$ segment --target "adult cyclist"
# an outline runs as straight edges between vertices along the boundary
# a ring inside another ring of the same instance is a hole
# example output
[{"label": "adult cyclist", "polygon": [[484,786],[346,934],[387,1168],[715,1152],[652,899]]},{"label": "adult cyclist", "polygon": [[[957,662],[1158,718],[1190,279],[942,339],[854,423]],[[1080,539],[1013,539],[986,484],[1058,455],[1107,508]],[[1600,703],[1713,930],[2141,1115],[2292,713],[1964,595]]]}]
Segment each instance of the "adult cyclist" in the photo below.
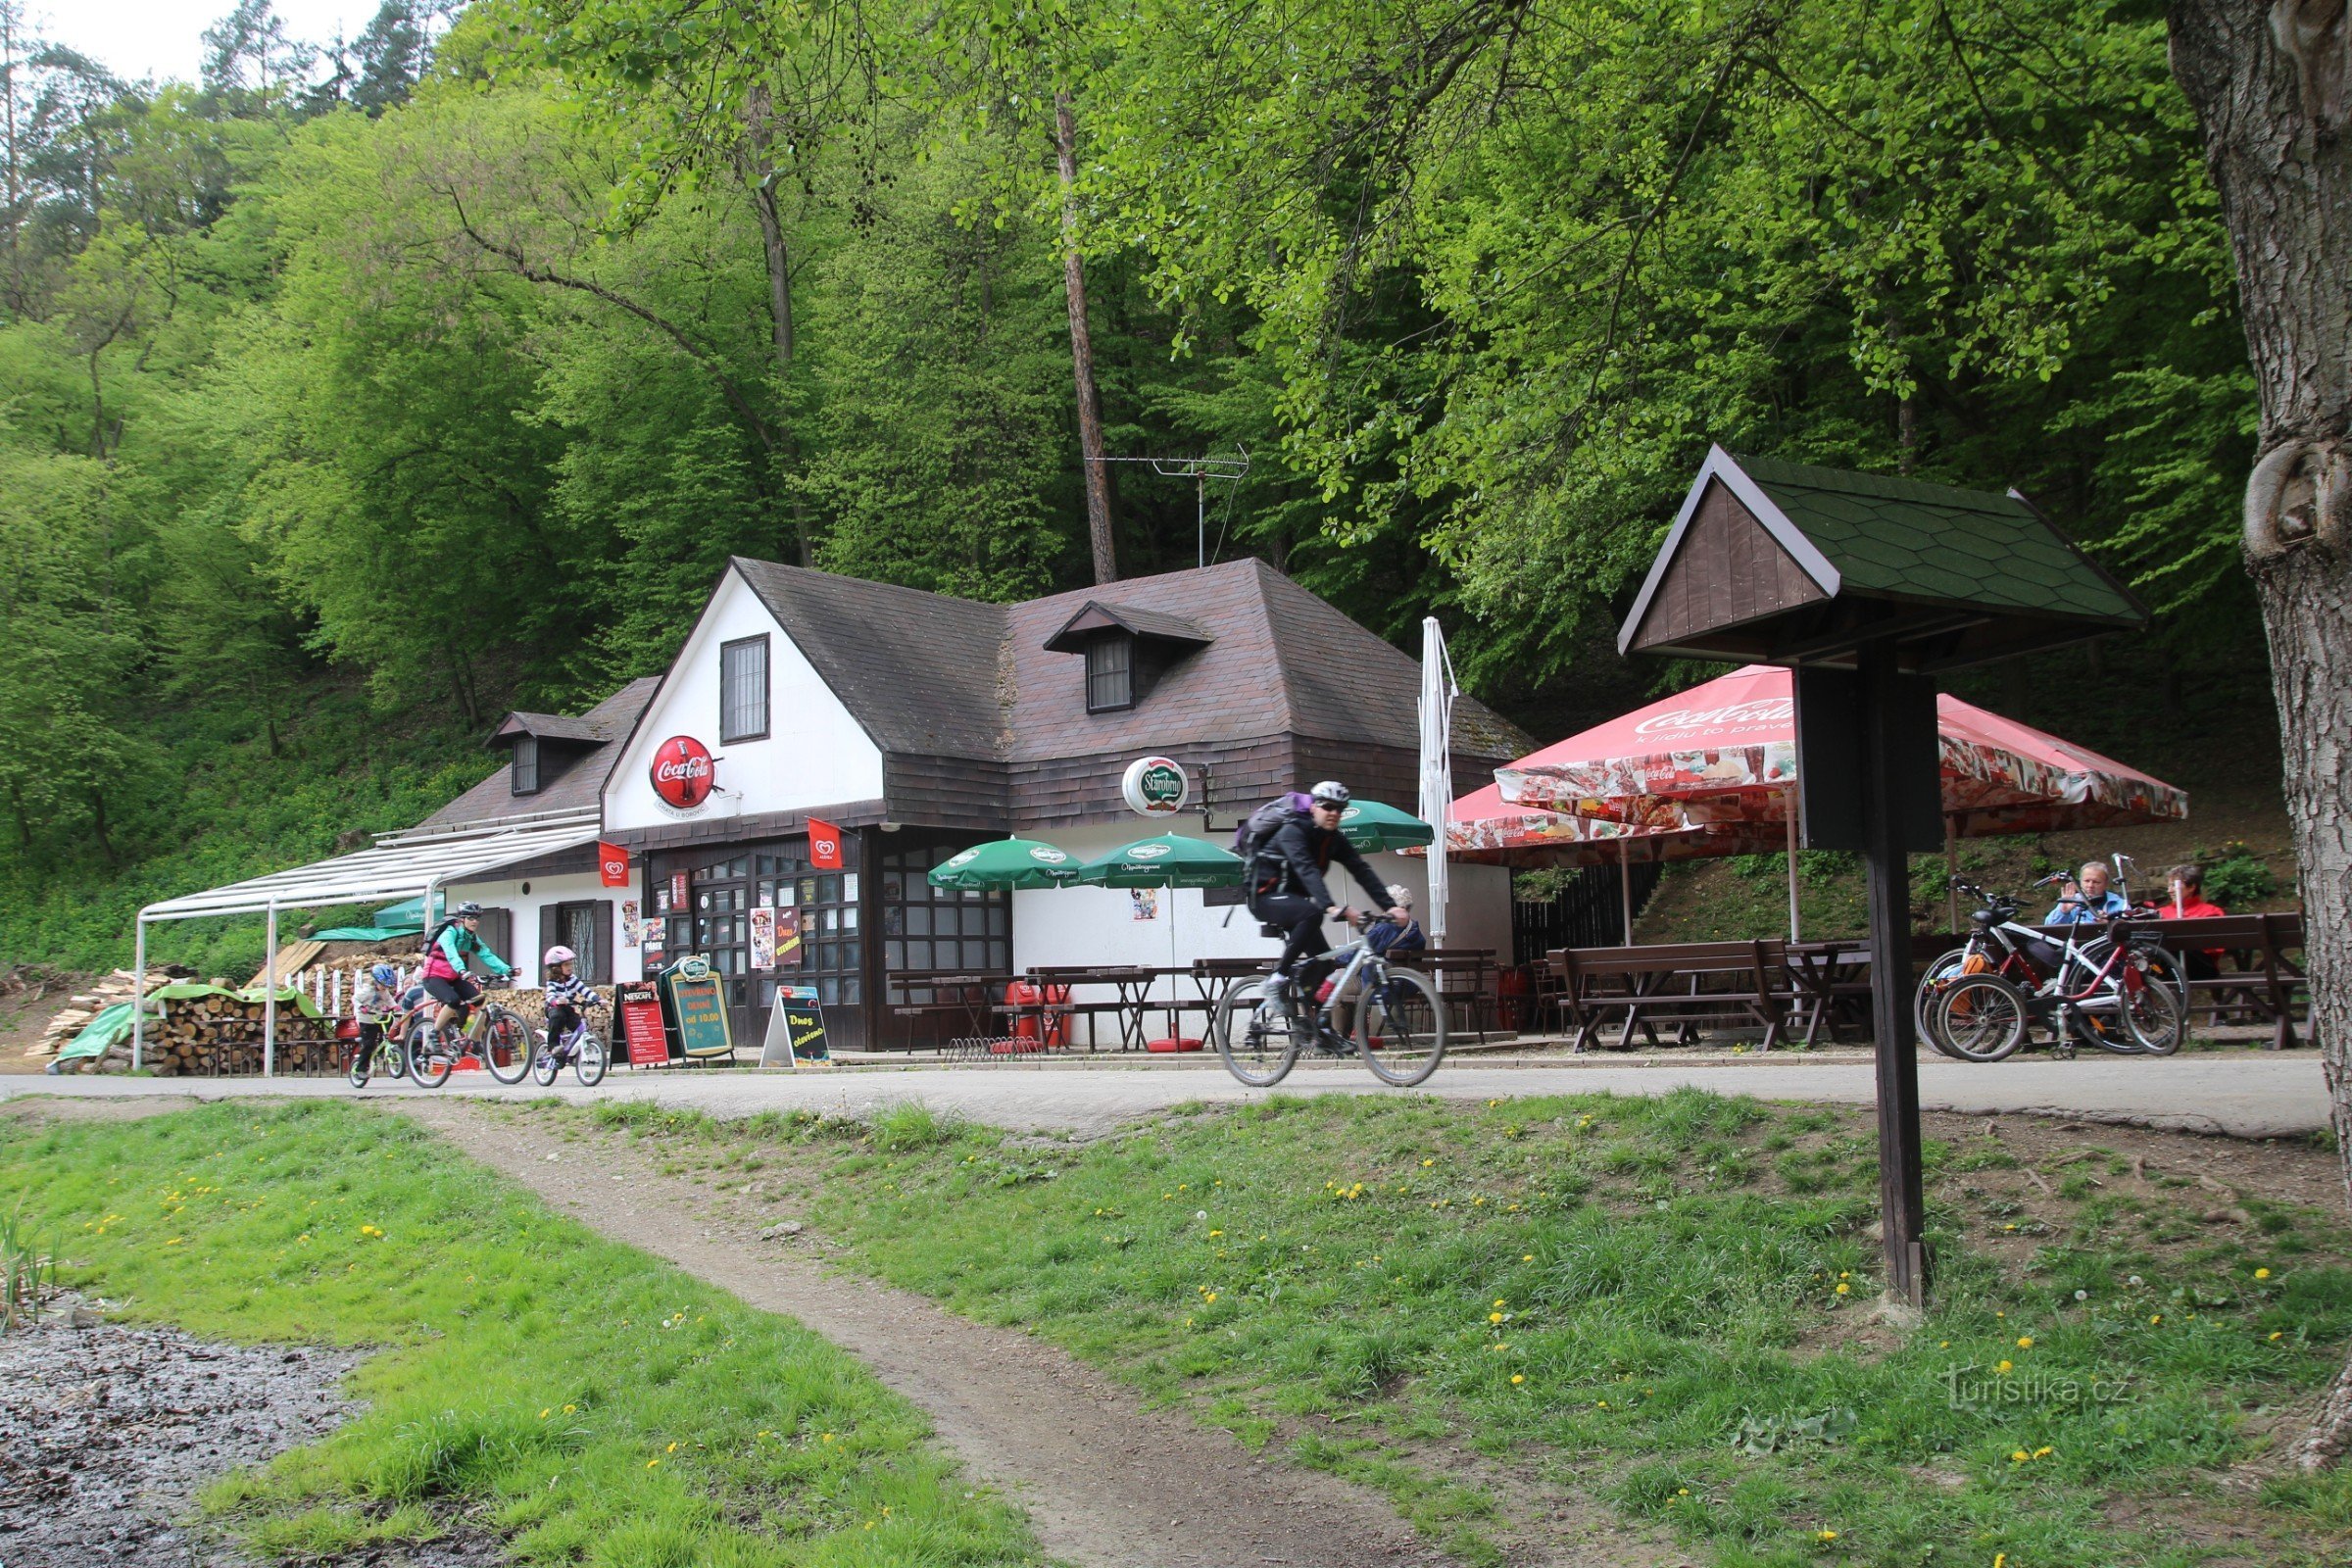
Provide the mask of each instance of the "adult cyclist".
[{"label": "adult cyclist", "polygon": [[1353,912],[1333,897],[1325,876],[1336,858],[1399,926],[1410,918],[1409,910],[1394,905],[1389,890],[1338,827],[1351,795],[1339,781],[1323,781],[1309,791],[1309,810],[1294,814],[1261,843],[1249,869],[1251,913],[1267,925],[1283,928],[1285,942],[1270,991],[1277,996],[1298,996],[1310,1010],[1325,968],[1311,962],[1300,968],[1301,956],[1320,945],[1325,918],[1348,919]]},{"label": "adult cyclist", "polygon": [[481,998],[484,988],[466,972],[468,958],[476,959],[496,977],[506,978],[514,972],[512,966],[481,943],[478,933],[482,912],[478,903],[463,902],[431,935],[420,978],[423,989],[441,1004],[435,1018],[436,1027],[446,1040],[464,1010]]}]

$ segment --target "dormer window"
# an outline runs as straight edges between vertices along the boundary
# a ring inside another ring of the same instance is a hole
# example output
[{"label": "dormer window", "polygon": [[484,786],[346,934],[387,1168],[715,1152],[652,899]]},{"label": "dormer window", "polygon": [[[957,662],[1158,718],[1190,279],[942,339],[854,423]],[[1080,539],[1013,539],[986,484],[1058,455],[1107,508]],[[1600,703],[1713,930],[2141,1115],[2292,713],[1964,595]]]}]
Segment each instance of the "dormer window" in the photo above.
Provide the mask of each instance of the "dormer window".
[{"label": "dormer window", "polygon": [[515,736],[514,744],[511,774],[513,795],[520,797],[537,793],[541,787],[539,743],[537,737],[526,733]]},{"label": "dormer window", "polygon": [[1134,701],[1134,671],[1133,639],[1125,633],[1113,633],[1094,637],[1085,648],[1087,711],[1098,712],[1131,708]]},{"label": "dormer window", "polygon": [[1155,685],[1212,639],[1192,623],[1165,612],[1089,601],[1043,645],[1049,652],[1083,655],[1085,707],[1090,714],[1131,710],[1148,699]]}]

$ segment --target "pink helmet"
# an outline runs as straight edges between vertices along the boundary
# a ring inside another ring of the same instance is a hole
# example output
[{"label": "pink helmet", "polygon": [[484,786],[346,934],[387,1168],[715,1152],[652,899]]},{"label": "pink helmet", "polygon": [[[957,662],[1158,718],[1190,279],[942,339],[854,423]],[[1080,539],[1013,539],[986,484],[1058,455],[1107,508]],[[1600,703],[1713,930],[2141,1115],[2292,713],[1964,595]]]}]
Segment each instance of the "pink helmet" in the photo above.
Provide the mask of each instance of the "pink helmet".
[{"label": "pink helmet", "polygon": [[543,956],[543,967],[551,967],[557,964],[574,962],[577,958],[576,953],[567,946],[556,945],[547,949]]}]

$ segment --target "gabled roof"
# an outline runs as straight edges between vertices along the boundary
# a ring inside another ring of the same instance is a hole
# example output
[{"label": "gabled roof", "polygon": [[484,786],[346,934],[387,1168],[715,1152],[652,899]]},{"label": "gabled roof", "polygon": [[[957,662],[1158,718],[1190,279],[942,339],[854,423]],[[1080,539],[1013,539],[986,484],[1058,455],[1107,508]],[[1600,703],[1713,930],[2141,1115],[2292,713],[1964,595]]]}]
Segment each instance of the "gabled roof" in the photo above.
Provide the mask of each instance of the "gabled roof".
[{"label": "gabled roof", "polygon": [[[659,684],[659,677],[645,677],[629,682],[583,714],[562,721],[593,739],[594,749],[564,765],[535,794],[518,797],[513,794],[511,765],[505,765],[423,820],[419,827],[494,821],[511,817],[599,808],[604,784],[616,758],[619,742],[631,731]],[[503,735],[514,718],[552,716],[512,714],[499,732]]]},{"label": "gabled roof", "polygon": [[2013,490],[2006,495],[1731,454],[1711,449],[1620,631],[1619,648],[1777,662],[1863,635],[1884,635],[1902,620],[1902,639],[1916,647],[1922,666],[1950,665],[2145,623],[2145,607]]},{"label": "gabled roof", "polygon": [[889,584],[737,557],[730,563],[880,750],[907,755],[987,758],[999,756],[1003,713],[1000,669],[1005,635],[1005,608]]},{"label": "gabled roof", "polygon": [[1198,647],[1214,639],[1193,622],[1176,615],[1152,610],[1091,599],[1044,644],[1049,651],[1073,654],[1084,653],[1089,633],[1108,629],[1124,630],[1138,637]]}]

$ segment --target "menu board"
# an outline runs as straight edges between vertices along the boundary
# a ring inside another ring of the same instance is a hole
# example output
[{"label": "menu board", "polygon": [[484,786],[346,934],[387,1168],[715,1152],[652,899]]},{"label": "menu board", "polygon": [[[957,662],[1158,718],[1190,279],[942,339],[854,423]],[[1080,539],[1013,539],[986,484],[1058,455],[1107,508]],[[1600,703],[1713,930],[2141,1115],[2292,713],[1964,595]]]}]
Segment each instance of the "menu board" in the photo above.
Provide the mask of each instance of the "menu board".
[{"label": "menu board", "polygon": [[661,981],[671,1023],[676,1030],[683,1054],[691,1057],[731,1054],[734,1049],[721,977],[711,970],[706,957],[689,954],[662,971]]},{"label": "menu board", "polygon": [[615,987],[616,1009],[627,1060],[632,1066],[665,1064],[670,1058],[669,1043],[659,987],[650,982],[622,982]]},{"label": "menu board", "polygon": [[760,1063],[762,1067],[779,1066],[832,1065],[826,1044],[826,1022],[813,987],[778,987]]}]

